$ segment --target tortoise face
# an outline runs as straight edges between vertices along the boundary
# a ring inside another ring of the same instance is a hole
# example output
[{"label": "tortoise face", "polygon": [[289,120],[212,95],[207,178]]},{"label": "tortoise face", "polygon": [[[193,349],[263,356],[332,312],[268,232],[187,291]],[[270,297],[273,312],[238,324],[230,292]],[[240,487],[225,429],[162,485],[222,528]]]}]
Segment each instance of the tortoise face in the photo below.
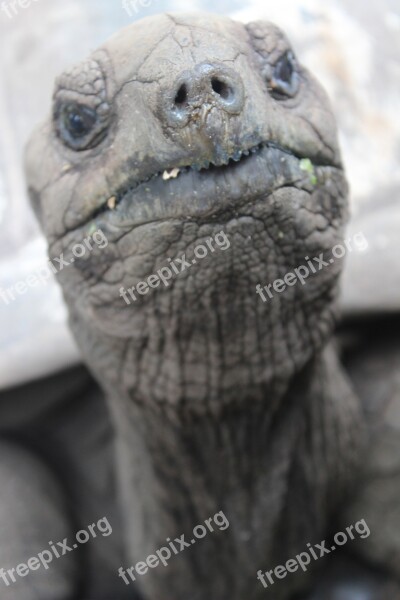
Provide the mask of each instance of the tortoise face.
[{"label": "tortoise face", "polygon": [[[326,257],[340,239],[347,211],[347,189],[337,144],[335,122],[323,90],[297,60],[285,36],[272,24],[262,22],[246,25],[208,15],[165,15],[138,22],[121,31],[86,61],[63,74],[56,83],[52,116],[33,136],[27,148],[26,170],[32,201],[49,242],[51,256],[64,255],[66,262],[75,261],[59,275],[82,348],[101,378],[106,370],[105,359],[93,354],[93,339],[125,349],[126,365],[122,370],[125,390],[157,397],[204,397],[204,380],[215,371],[221,391],[251,384],[266,384],[278,374],[282,378],[307,360],[329,332],[340,262],[311,275],[306,285],[287,285],[284,292],[265,302],[256,292],[257,286],[271,283],[316,257]],[[108,242],[77,258],[74,248],[100,230]],[[147,371],[139,380],[131,371]]]}]

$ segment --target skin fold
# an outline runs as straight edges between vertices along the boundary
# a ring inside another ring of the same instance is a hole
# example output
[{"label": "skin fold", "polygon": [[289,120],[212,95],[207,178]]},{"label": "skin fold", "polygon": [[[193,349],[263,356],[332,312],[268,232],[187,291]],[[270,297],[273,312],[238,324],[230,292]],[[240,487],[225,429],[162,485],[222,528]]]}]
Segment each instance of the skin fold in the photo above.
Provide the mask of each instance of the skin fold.
[{"label": "skin fold", "polygon": [[[332,260],[332,248],[343,241],[348,214],[347,185],[338,146],[335,120],[324,91],[309,72],[301,66],[283,32],[267,21],[242,25],[223,17],[200,15],[162,15],[138,22],[118,33],[87,60],[63,73],[56,82],[52,115],[33,133],[26,150],[26,172],[31,201],[49,243],[49,257],[72,262],[57,273],[69,310],[71,327],[85,360],[105,394],[115,430],[117,470],[126,544],[126,566],[135,565],[173,538],[185,534],[189,540],[194,527],[223,510],[230,527],[205,538],[172,559],[167,568],[150,569],[134,586],[148,600],[288,599],[313,587],[312,571],[298,571],[266,590],[255,574],[285,563],[304,550],[306,543],[317,543],[326,537],[361,484],[369,426],[363,407],[339,364],[332,341],[342,260]],[[330,265],[264,302],[255,289],[281,278],[315,257],[321,257]],[[161,285],[127,303],[121,293],[168,265],[168,258],[183,257],[192,265]],[[387,565],[383,539],[378,553],[372,540],[361,540],[363,560],[373,559],[398,574],[399,561]],[[99,230],[108,241],[77,258],[73,249]],[[197,246],[210,244],[219,235],[227,243],[194,264]],[[356,522],[363,518],[365,503],[375,506],[369,496],[347,514]],[[369,596],[357,596],[357,579],[348,599],[379,600],[373,586],[368,583]],[[333,568],[329,593],[335,594],[343,573]],[[127,593],[116,572],[116,593]],[[316,586],[313,598],[328,597]]]}]

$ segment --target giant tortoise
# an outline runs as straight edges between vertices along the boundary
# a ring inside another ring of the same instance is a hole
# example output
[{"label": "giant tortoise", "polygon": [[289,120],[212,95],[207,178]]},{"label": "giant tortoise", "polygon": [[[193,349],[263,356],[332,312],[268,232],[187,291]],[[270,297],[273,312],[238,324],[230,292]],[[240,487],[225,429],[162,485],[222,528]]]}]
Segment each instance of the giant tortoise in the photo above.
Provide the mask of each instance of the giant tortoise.
[{"label": "giant tortoise", "polygon": [[[241,598],[382,600],[399,597],[400,533],[399,523],[400,411],[398,318],[381,319],[371,311],[343,323],[335,335],[343,260],[347,252],[368,250],[368,237],[361,229],[347,234],[348,190],[333,113],[323,89],[297,57],[283,31],[266,21],[240,23],[212,15],[168,14],[141,21],[117,33],[86,60],[65,71],[56,81],[51,116],[33,133],[26,150],[26,176],[32,205],[47,239],[50,259],[68,305],[70,326],[94,381],[82,368],[65,373],[50,409],[46,397],[54,382],[50,378],[26,407],[27,389],[16,398],[15,410],[4,417],[0,472],[4,485],[0,517],[8,539],[0,548],[4,594],[9,599],[68,600]],[[77,529],[93,532],[97,523],[97,541],[72,544]],[[29,564],[29,555],[42,557]]]}]

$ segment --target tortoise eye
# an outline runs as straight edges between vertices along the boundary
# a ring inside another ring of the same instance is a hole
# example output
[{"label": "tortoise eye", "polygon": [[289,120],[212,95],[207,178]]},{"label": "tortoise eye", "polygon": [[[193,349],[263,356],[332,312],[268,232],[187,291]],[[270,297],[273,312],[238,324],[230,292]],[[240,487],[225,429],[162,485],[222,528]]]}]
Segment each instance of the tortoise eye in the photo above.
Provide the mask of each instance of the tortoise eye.
[{"label": "tortoise eye", "polygon": [[88,135],[91,132],[95,125],[97,120],[97,115],[94,110],[82,105],[77,104],[75,105],[67,105],[63,108],[62,115],[63,125],[71,137],[75,139],[81,138]]},{"label": "tortoise eye", "polygon": [[73,150],[80,151],[95,147],[105,137],[108,121],[100,116],[96,109],[77,102],[60,101],[56,105],[54,115],[55,128],[58,136],[65,145]]},{"label": "tortoise eye", "polygon": [[277,100],[294,97],[298,92],[300,80],[297,70],[297,66],[295,58],[292,52],[288,51],[277,62],[273,71],[272,77],[268,83],[271,94]]}]

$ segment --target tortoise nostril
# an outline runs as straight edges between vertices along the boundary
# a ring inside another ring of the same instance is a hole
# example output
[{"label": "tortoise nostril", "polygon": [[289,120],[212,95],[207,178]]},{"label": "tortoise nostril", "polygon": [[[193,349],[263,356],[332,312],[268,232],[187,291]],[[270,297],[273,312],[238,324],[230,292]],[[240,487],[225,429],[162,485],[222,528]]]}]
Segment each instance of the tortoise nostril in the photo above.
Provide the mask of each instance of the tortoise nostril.
[{"label": "tortoise nostril", "polygon": [[167,81],[166,86],[161,88],[159,98],[159,104],[162,116],[171,127],[184,128],[190,121],[195,122],[197,127],[207,125],[209,108],[216,112],[221,110],[221,114],[238,115],[243,111],[245,102],[245,93],[243,81],[240,74],[232,68],[217,64],[202,63],[180,73],[175,80],[171,82]]},{"label": "tortoise nostril", "polygon": [[185,104],[187,102],[188,98],[188,89],[186,84],[182,84],[178,90],[175,97],[175,104],[181,106]]},{"label": "tortoise nostril", "polygon": [[217,77],[213,77],[211,81],[212,88],[215,93],[221,97],[226,100],[229,100],[232,96],[233,92],[232,88],[223,81],[217,78]]}]

